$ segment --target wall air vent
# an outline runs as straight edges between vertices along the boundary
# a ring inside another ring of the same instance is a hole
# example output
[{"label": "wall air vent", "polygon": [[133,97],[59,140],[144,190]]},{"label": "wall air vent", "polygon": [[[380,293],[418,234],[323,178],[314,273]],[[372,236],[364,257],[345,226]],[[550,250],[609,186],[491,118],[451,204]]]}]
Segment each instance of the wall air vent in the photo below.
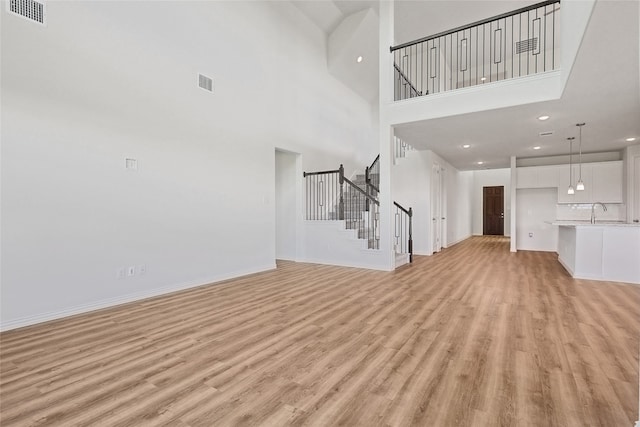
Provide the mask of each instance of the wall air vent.
[{"label": "wall air vent", "polygon": [[539,135],[541,137],[549,136],[553,135],[554,132],[552,131],[546,131],[544,132],[540,132]]},{"label": "wall air vent", "polygon": [[7,3],[7,7],[9,12],[33,22],[45,25],[45,12],[46,10],[44,1],[24,0],[9,0]]},{"label": "wall air vent", "polygon": [[524,52],[534,51],[534,52],[538,50],[538,39],[539,38],[536,37],[517,42],[516,43],[515,49],[517,54],[526,53]]},{"label": "wall air vent", "polygon": [[213,92],[213,80],[210,78],[201,74],[198,74],[198,81],[199,87],[210,92]]}]

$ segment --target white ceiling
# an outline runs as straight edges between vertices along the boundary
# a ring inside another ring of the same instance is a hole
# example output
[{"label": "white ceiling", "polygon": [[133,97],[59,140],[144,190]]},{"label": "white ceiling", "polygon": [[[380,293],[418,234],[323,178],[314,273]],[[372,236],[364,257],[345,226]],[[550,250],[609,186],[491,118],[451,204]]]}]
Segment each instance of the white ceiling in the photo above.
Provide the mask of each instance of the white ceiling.
[{"label": "white ceiling", "polygon": [[[396,127],[397,134],[418,149],[431,149],[460,170],[509,167],[509,156],[526,157],[538,157],[568,154],[567,136],[577,136],[576,122],[586,122],[583,132],[583,152],[600,152],[618,150],[640,141],[639,1],[601,0],[597,2],[565,91],[560,100],[417,122]],[[532,4],[538,1],[509,0],[501,1],[472,0],[456,1],[429,1],[395,0],[395,35],[397,44],[416,39]],[[376,8],[377,1],[311,1],[293,2],[329,35],[346,16],[367,8]],[[552,136],[540,138],[538,133],[550,130],[555,131]],[[544,113],[552,117],[541,123],[536,118]],[[639,138],[636,142],[626,142],[625,138],[631,136]],[[462,144],[471,144],[471,149],[461,149]],[[536,152],[531,148],[537,145],[543,147]],[[481,166],[477,165],[478,160],[485,163]]]},{"label": "white ceiling", "polygon": [[[583,152],[601,152],[619,150],[640,140],[640,116],[638,2],[624,1],[599,1],[596,5],[563,96],[558,100],[424,121],[398,126],[396,133],[417,149],[431,149],[460,170],[509,167],[509,157],[537,157],[567,154],[570,149],[566,137],[578,135],[577,122],[586,122],[583,132]],[[549,120],[542,122],[536,119],[542,114],[552,116]],[[540,137],[539,132],[554,131],[552,136]],[[626,142],[625,138],[632,136],[639,138],[634,142]],[[470,144],[471,148],[463,149],[462,144]],[[540,150],[534,151],[532,146],[542,146]],[[481,166],[477,165],[478,160],[485,163]]]},{"label": "white ceiling", "polygon": [[497,1],[477,0],[439,0],[420,1],[416,0],[395,0],[394,23],[396,45],[418,39],[508,12],[537,3],[542,0],[501,0]]},{"label": "white ceiling", "polygon": [[298,8],[321,29],[328,35],[333,32],[342,20],[348,16],[366,9],[371,8],[377,11],[378,5],[378,0],[292,0],[291,2]]}]

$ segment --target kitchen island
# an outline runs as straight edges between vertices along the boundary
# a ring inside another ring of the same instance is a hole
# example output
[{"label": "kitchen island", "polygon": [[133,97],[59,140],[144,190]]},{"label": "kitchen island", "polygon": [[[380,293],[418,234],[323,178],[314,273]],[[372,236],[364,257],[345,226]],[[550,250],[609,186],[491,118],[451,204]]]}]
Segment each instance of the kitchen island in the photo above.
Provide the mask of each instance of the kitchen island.
[{"label": "kitchen island", "polygon": [[588,221],[556,221],[551,224],[558,226],[558,260],[573,278],[622,282],[640,284],[640,223],[608,222],[599,222],[592,224]]}]

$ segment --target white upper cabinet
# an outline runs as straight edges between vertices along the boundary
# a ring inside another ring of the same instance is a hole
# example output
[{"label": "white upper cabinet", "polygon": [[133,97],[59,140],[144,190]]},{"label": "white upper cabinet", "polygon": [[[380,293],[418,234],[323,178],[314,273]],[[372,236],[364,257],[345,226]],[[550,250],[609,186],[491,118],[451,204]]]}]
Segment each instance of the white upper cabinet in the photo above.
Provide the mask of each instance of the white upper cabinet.
[{"label": "white upper cabinet", "polygon": [[558,175],[560,166],[540,166],[536,167],[522,167],[516,169],[516,188],[554,188],[558,187]]},{"label": "white upper cabinet", "polygon": [[579,165],[573,165],[572,170],[572,179],[571,183],[574,188],[574,194],[570,196],[567,192],[569,185],[569,165],[564,165],[561,169],[559,174],[558,203],[592,203],[591,199],[593,183],[593,164],[583,164],[581,174],[583,182],[585,186],[585,190],[581,191],[576,190],[576,186],[580,176],[580,169]]},{"label": "white upper cabinet", "polygon": [[592,202],[615,203],[623,203],[623,161],[612,161],[614,162],[593,163],[593,176],[598,178],[594,179],[592,193]]},{"label": "white upper cabinet", "polygon": [[[591,203],[595,202],[612,203],[623,203],[623,161],[609,161],[609,162],[587,163],[582,164],[582,171],[579,164],[572,165],[572,177],[570,181],[569,165],[522,167],[516,169],[516,188],[520,189],[529,188],[558,188],[558,203]],[[575,189],[581,175],[586,190],[580,191]],[[566,194],[571,181],[575,191],[573,195]]]},{"label": "white upper cabinet", "polygon": [[544,166],[538,167],[538,188],[554,188],[558,186],[559,177],[559,173],[561,166]]}]

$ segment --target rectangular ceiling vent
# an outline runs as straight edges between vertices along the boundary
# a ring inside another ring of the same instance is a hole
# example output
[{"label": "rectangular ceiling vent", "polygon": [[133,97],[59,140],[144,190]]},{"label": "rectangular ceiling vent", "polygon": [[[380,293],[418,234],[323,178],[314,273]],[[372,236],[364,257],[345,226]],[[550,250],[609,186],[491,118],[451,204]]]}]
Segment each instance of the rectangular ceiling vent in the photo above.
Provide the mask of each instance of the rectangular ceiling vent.
[{"label": "rectangular ceiling vent", "polygon": [[201,74],[199,74],[199,87],[210,92],[213,92],[213,80],[210,78]]},{"label": "rectangular ceiling vent", "polygon": [[554,132],[552,131],[548,131],[544,132],[540,132],[539,135],[541,137],[549,136],[553,135]]},{"label": "rectangular ceiling vent", "polygon": [[538,39],[539,38],[535,37],[522,41],[516,42],[516,53],[519,54],[531,51],[537,51],[538,47]]},{"label": "rectangular ceiling vent", "polygon": [[9,12],[30,21],[45,25],[45,14],[46,10],[44,1],[24,0],[9,0],[7,3],[7,7]]}]

